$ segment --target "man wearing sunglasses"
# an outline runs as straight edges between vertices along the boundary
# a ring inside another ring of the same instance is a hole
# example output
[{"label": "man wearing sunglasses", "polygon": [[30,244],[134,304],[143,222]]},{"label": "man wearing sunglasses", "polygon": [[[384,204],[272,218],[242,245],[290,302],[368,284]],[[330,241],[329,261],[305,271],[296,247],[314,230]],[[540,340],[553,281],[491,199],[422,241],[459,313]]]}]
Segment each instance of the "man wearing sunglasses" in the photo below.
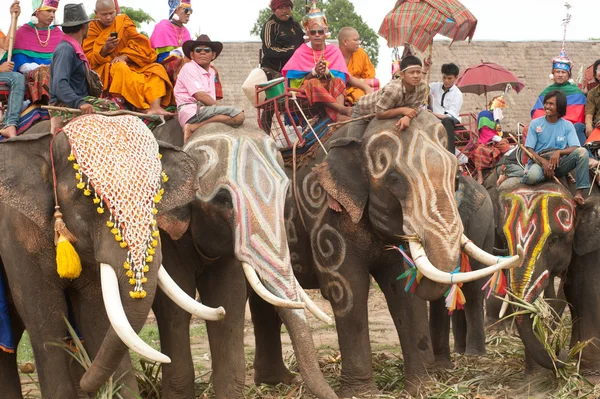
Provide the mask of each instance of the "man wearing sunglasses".
[{"label": "man wearing sunglasses", "polygon": [[233,126],[240,126],[245,119],[243,110],[237,107],[217,105],[215,82],[215,72],[210,63],[221,53],[224,45],[220,42],[214,42],[206,35],[201,35],[197,40],[189,40],[183,44],[183,53],[193,61],[185,64],[179,73],[174,92],[178,108],[178,117],[184,133],[184,143],[188,141],[194,131],[206,124],[218,122]]},{"label": "man wearing sunglasses", "polygon": [[178,58],[184,58],[180,49],[184,42],[192,39],[189,31],[185,26],[188,22],[193,11],[191,7],[191,0],[169,0],[169,19],[161,20],[155,27],[150,39],[151,45],[156,50],[158,57],[156,62],[161,63],[167,58],[171,56]]}]

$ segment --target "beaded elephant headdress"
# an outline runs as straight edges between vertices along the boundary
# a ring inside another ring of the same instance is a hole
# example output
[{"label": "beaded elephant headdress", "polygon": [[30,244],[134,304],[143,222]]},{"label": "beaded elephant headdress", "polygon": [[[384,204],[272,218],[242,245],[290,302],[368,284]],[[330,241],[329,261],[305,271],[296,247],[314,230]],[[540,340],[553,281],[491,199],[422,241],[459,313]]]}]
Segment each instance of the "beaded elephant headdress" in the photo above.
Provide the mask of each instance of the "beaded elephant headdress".
[{"label": "beaded elephant headdress", "polygon": [[127,249],[126,261],[123,266],[133,288],[130,294],[132,298],[143,298],[147,295],[143,288],[146,279],[144,275],[148,270],[157,246],[159,234],[156,224],[156,204],[161,200],[164,190],[161,185],[169,179],[162,169],[158,145],[152,133],[139,118],[131,116],[107,117],[99,115],[88,115],[77,118],[65,126],[63,130],[71,145],[71,154],[69,158],[76,172],[75,177],[78,181],[77,187],[82,190],[84,195],[92,198],[98,213],[109,215],[106,225],[111,231],[120,248]]}]

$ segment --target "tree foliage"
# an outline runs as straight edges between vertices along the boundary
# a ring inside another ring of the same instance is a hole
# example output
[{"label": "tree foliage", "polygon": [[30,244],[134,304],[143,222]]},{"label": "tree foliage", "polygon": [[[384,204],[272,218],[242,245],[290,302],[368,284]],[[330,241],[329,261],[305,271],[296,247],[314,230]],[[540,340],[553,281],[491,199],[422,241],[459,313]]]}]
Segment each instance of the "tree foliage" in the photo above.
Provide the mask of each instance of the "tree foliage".
[{"label": "tree foliage", "polygon": [[142,26],[140,24],[153,22],[155,21],[150,14],[146,13],[144,10],[131,8],[132,7],[121,6],[120,9],[122,14],[126,14],[134,23],[138,29]]},{"label": "tree foliage", "polygon": [[[323,0],[317,2],[318,7],[324,10],[326,14],[332,39],[336,39],[339,32],[343,27],[353,27],[358,31],[361,37],[362,46],[368,54],[374,65],[377,67],[379,46],[378,43],[378,37],[375,31],[369,27],[355,11],[354,6],[349,0]],[[268,7],[261,10],[255,23],[249,34],[259,36],[264,24],[272,14],[272,10]],[[294,6],[292,13],[293,18],[300,23],[306,14],[306,3],[301,0],[296,0]]]}]

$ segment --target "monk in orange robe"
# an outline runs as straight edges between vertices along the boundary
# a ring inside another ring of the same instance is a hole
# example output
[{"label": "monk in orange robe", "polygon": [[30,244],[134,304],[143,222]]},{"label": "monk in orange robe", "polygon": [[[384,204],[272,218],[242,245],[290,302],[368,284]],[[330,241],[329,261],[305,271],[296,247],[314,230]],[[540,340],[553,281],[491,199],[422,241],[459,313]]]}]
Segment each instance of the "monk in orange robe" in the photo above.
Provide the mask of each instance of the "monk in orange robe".
[{"label": "monk in orange robe", "polygon": [[360,35],[354,28],[346,27],[340,30],[338,37],[339,46],[347,65],[349,73],[351,77],[346,89],[346,99],[350,104],[354,104],[358,99],[366,94],[373,92],[373,86],[376,82],[375,76],[376,72],[374,67],[370,60],[368,55],[364,49],[360,47]]},{"label": "monk in orange robe", "polygon": [[166,107],[171,103],[173,87],[165,70],[161,65],[155,62],[157,57],[156,51],[151,47],[149,39],[138,32],[136,26],[130,18],[123,14],[117,15],[113,0],[97,0],[95,12],[97,20],[90,23],[88,35],[83,44],[83,49],[92,67],[101,77],[105,90],[115,96],[123,98],[137,109],[150,114],[173,116],[160,106]]}]

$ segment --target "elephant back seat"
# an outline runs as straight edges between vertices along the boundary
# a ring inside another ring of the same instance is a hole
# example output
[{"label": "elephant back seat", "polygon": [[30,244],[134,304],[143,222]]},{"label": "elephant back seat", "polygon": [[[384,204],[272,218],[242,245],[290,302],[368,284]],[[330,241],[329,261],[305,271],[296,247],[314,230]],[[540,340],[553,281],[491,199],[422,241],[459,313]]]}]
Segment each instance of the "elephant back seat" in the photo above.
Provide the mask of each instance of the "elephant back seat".
[{"label": "elephant back seat", "polygon": [[289,87],[287,80],[282,77],[255,86],[255,102],[259,127],[274,139],[287,164],[295,154],[301,157],[315,152],[318,147],[331,135],[334,129],[328,128],[331,120],[320,106],[310,106],[304,91]]}]

